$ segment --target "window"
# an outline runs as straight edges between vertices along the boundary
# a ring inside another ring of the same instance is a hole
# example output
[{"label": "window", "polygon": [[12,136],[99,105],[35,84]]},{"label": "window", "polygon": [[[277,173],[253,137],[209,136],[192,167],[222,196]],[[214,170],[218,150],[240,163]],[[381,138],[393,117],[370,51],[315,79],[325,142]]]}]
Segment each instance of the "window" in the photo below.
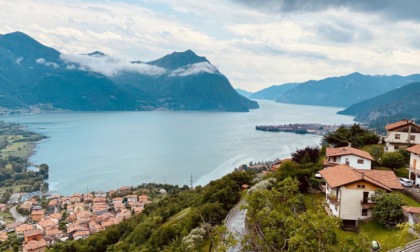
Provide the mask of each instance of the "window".
[{"label": "window", "polygon": [[364,189],[365,187],[365,185],[357,185],[357,189],[358,188]]},{"label": "window", "polygon": [[394,150],[398,150],[399,148],[398,144],[397,146],[396,144],[394,147]]},{"label": "window", "polygon": [[357,162],[357,164],[363,164],[364,162],[364,160],[362,159],[358,159]]},{"label": "window", "polygon": [[410,138],[411,141],[415,141],[415,135],[411,135]]},{"label": "window", "polygon": [[395,134],[395,139],[400,139],[400,134]]},{"label": "window", "polygon": [[362,216],[368,216],[368,209],[362,209]]},{"label": "window", "polygon": [[348,165],[350,164],[348,163],[350,163],[348,158],[345,159],[345,164]]},{"label": "window", "polygon": [[337,161],[335,155],[333,158],[333,162],[336,162]]}]

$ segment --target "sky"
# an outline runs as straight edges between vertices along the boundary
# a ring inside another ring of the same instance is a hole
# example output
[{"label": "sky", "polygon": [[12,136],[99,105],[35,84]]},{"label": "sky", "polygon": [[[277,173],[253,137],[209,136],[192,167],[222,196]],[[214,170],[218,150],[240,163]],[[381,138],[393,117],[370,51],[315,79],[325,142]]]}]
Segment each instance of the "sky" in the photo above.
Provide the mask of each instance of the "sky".
[{"label": "sky", "polygon": [[145,62],[154,60],[176,51],[181,52],[190,49],[200,56],[204,56],[228,78],[234,87],[252,91],[257,91],[272,85],[321,79],[332,76],[341,76],[356,72],[373,75],[405,75],[420,73],[420,1],[415,0],[231,0],[198,1],[194,0],[126,0],[122,1],[74,0],[0,0],[0,34],[19,31],[26,33],[43,44],[54,48],[65,54],[80,54],[99,51],[128,62],[138,60]]}]

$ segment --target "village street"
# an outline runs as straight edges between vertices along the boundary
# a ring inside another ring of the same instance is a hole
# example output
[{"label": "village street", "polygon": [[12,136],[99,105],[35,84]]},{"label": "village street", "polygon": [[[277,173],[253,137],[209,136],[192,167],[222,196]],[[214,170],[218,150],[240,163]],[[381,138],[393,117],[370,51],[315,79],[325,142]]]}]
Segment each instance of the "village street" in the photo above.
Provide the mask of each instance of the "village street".
[{"label": "village street", "polygon": [[12,207],[10,210],[11,215],[12,213],[13,219],[14,217],[16,221],[23,223],[26,221],[26,217],[23,216],[18,213],[16,209],[16,206]]}]

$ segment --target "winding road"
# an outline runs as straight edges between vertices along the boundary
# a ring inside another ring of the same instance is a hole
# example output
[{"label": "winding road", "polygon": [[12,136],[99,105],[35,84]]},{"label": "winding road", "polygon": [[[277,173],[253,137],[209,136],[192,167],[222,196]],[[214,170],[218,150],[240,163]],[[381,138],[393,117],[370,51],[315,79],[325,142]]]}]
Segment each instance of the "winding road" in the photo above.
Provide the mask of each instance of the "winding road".
[{"label": "winding road", "polygon": [[226,217],[225,224],[229,231],[233,233],[235,236],[238,243],[237,245],[228,249],[227,252],[237,252],[241,251],[241,244],[240,244],[243,237],[247,232],[245,224],[246,210],[241,209],[241,206],[245,204],[245,200],[241,200],[235,207],[233,207]]},{"label": "winding road", "polygon": [[20,222],[23,223],[25,222],[27,217],[23,216],[17,212],[16,207],[17,206],[15,206],[11,208],[9,212],[10,212],[15,220]]}]

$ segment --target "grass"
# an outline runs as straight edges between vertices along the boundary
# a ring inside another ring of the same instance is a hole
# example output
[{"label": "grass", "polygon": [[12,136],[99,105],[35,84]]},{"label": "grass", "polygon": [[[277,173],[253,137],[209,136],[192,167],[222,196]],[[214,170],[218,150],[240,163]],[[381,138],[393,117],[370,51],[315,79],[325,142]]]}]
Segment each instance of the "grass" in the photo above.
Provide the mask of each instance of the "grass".
[{"label": "grass", "polygon": [[375,240],[379,242],[381,246],[384,251],[390,250],[398,246],[396,243],[395,239],[397,234],[399,230],[395,228],[389,229],[384,227],[377,222],[373,220],[371,221],[360,224],[360,233],[362,233],[368,236],[369,240],[370,241]]},{"label": "grass", "polygon": [[185,208],[187,209],[184,209],[178,213],[174,215],[169,218],[168,218],[167,222],[172,223],[172,222],[181,220],[190,210],[190,208]]},{"label": "grass", "polygon": [[[389,229],[384,227],[374,220],[364,222],[359,225],[359,233],[367,236],[369,242],[375,240],[381,244],[383,252],[397,247],[396,243],[395,238],[399,230],[395,229]],[[307,210],[318,211],[322,210],[326,214],[322,206],[322,202],[326,199],[324,194],[304,194],[304,200]],[[343,243],[346,238],[350,237],[354,237],[358,235],[358,232],[345,231],[340,229],[337,233],[337,248]],[[408,196],[398,192],[405,200],[408,206],[420,206],[420,204],[413,199]]]},{"label": "grass", "polygon": [[13,223],[15,221],[13,217],[10,213],[11,212],[0,212],[0,216],[4,222],[6,222],[8,224]]},{"label": "grass", "polygon": [[[409,170],[406,168],[400,168],[396,169],[393,169],[394,172],[397,177],[404,177],[408,178]],[[385,167],[376,167],[373,169],[378,170],[392,170],[392,169]]]},{"label": "grass", "polygon": [[420,203],[416,201],[412,198],[407,195],[404,194],[400,192],[396,192],[403,197],[406,203],[406,206],[416,207],[420,207]]},{"label": "grass", "polygon": [[33,151],[34,145],[33,143],[25,142],[16,142],[12,143],[4,149],[1,150],[1,154],[4,156],[16,156],[24,158],[27,158],[31,153]]},{"label": "grass", "polygon": [[409,172],[410,171],[406,168],[400,168],[398,169],[394,169],[394,172],[397,177],[404,177],[408,178]]}]

